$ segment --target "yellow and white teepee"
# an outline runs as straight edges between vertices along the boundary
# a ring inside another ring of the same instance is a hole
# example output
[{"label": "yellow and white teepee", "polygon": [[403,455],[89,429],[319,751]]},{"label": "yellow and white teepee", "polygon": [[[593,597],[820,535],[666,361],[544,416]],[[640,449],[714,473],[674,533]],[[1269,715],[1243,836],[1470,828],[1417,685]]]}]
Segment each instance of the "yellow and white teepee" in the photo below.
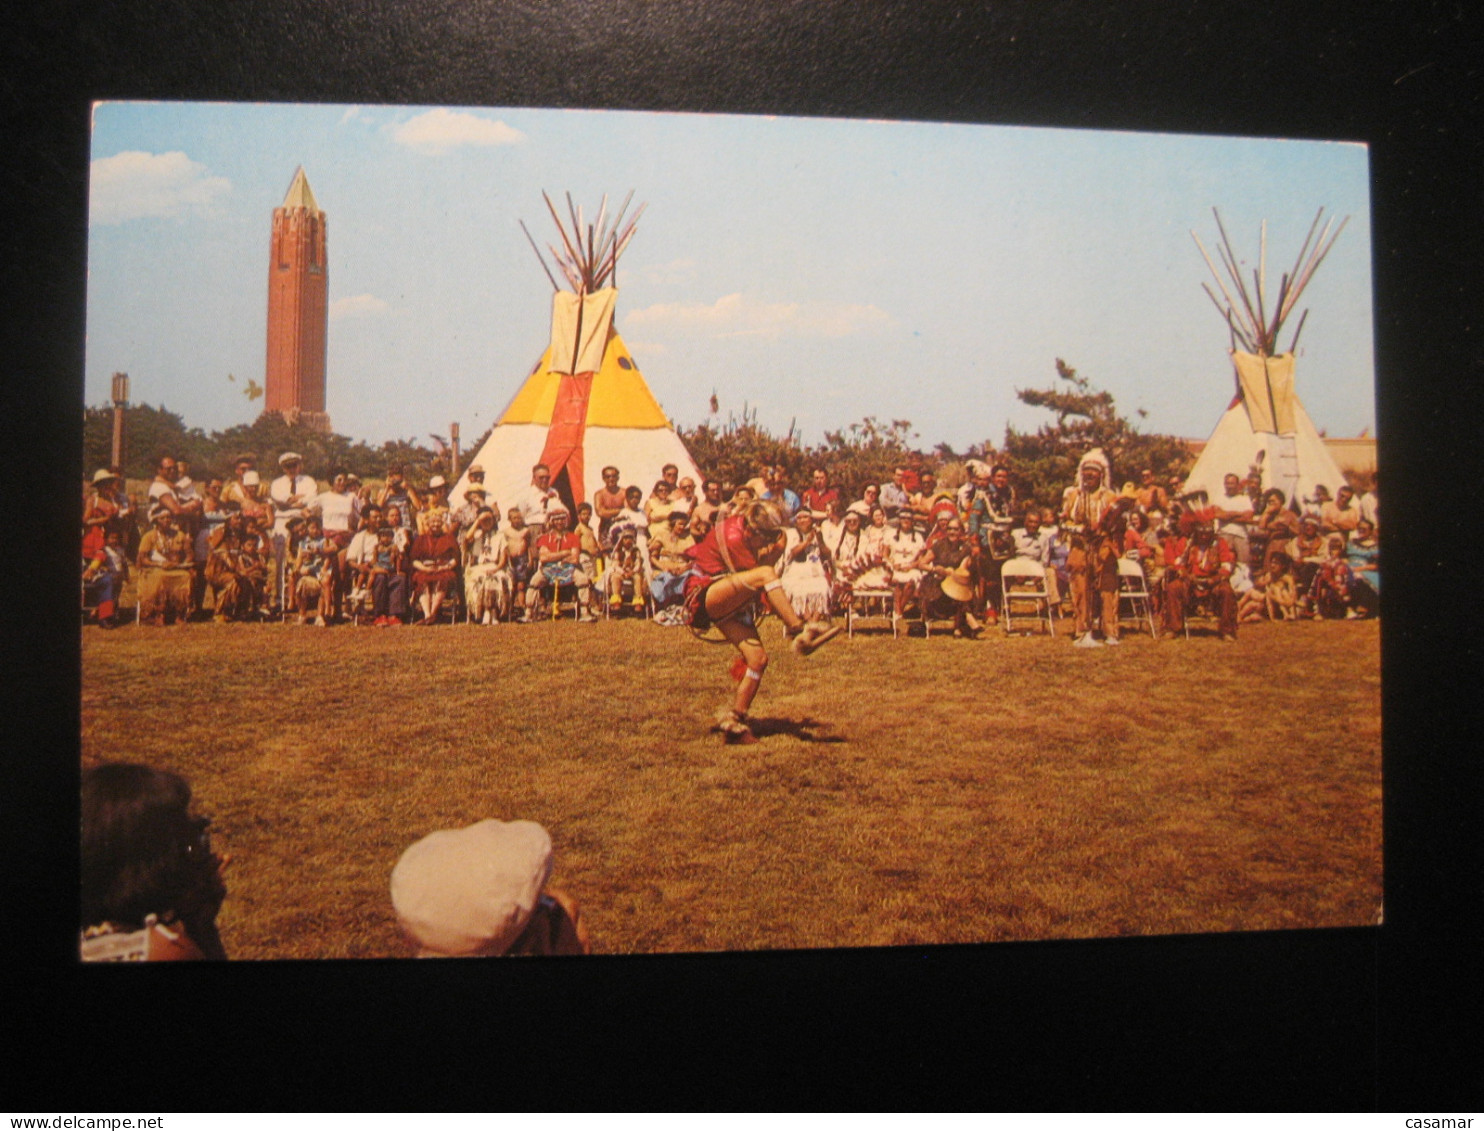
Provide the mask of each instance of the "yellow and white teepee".
[{"label": "yellow and white teepee", "polygon": [[[550,343],[468,466],[483,466],[488,497],[506,511],[530,484],[533,465],[544,462],[551,471],[552,483],[571,507],[589,500],[602,485],[601,470],[610,465],[619,468],[622,486],[638,485],[646,496],[666,464],[676,464],[682,475],[702,479],[696,465],[654,396],[613,322],[617,291],[609,282],[643,208],[624,226],[622,221],[627,201],[610,228],[606,223],[606,200],[594,225],[583,228],[580,211],[572,213],[572,234],[567,233],[548,197],[547,203],[562,239],[563,248],[549,247],[551,256],[573,289],[562,290],[548,269],[554,290]],[[467,470],[451,495],[460,500],[467,484]]]},{"label": "yellow and white teepee", "polygon": [[1346,481],[1294,389],[1294,350],[1308,313],[1304,311],[1286,351],[1277,352],[1278,336],[1303,291],[1345,225],[1344,219],[1331,235],[1329,221],[1314,239],[1324,208],[1319,209],[1291,273],[1283,274],[1271,308],[1266,287],[1266,225],[1262,225],[1258,265],[1249,291],[1218,213],[1216,218],[1221,240],[1218,251],[1225,274],[1220,273],[1197,236],[1192,233],[1222,295],[1222,300],[1204,283],[1203,288],[1223,315],[1231,337],[1237,391],[1186,480],[1185,492],[1204,491],[1213,504],[1224,496],[1224,476],[1233,473],[1245,479],[1253,468],[1260,470],[1263,488],[1279,487],[1294,510],[1314,506],[1316,487],[1322,485],[1333,495]]}]

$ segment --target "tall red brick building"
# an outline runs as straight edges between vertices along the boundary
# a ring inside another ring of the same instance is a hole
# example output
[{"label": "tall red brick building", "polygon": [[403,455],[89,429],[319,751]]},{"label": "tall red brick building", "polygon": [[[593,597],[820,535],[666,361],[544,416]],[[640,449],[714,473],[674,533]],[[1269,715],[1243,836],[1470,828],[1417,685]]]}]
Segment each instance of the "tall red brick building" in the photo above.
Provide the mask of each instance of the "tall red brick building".
[{"label": "tall red brick building", "polygon": [[297,169],[282,206],[273,211],[269,272],[265,412],[280,412],[289,422],[297,421],[326,432],[331,428],[326,407],[326,375],[328,300],[325,213],[318,208],[302,166]]}]

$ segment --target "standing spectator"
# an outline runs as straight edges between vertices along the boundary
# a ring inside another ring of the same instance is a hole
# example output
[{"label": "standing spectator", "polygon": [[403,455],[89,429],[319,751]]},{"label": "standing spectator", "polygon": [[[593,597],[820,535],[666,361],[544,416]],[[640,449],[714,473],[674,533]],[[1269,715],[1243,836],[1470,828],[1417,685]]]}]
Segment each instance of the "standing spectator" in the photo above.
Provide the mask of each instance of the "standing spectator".
[{"label": "standing spectator", "polygon": [[580,547],[580,567],[592,578],[598,578],[602,561],[602,547],[592,526],[593,508],[590,503],[584,502],[577,506],[574,533],[578,536]]},{"label": "standing spectator", "polygon": [[1377,492],[1379,488],[1379,470],[1372,473],[1372,487],[1359,498],[1359,505],[1362,518],[1370,522],[1375,530],[1379,531],[1379,518],[1378,511],[1379,505]]},{"label": "standing spectator", "polygon": [[544,464],[535,464],[532,469],[532,482],[517,498],[516,504],[521,510],[525,526],[529,528],[533,570],[536,564],[534,544],[545,531],[550,508],[561,505],[559,493],[551,486],[550,469]]},{"label": "standing spectator", "polygon": [[672,463],[666,463],[661,470],[661,477],[670,487],[672,496],[678,490],[679,471],[678,466]]},{"label": "standing spectator", "polygon": [[152,513],[152,528],[141,540],[138,554],[140,622],[158,627],[186,619],[189,607],[193,554],[191,539],[177,527],[174,512],[158,503]]},{"label": "standing spectator", "polygon": [[1322,506],[1320,511],[1321,531],[1326,534],[1337,533],[1348,542],[1349,537],[1354,531],[1361,517],[1361,507],[1356,503],[1354,489],[1347,484],[1339,487],[1336,498]]},{"label": "standing spectator", "polygon": [[828,471],[821,467],[813,469],[811,486],[804,491],[801,503],[802,507],[810,512],[816,526],[828,519],[831,502],[839,502],[839,490],[831,485]]},{"label": "standing spectator", "polygon": [[111,529],[123,533],[122,525],[119,521],[120,508],[116,497],[118,477],[106,469],[98,469],[92,479],[92,490],[85,501],[83,517],[83,551],[85,555],[101,551],[106,540],[105,535]]},{"label": "standing spectator", "polygon": [[693,519],[698,517],[704,519],[709,525],[714,526],[722,507],[722,485],[718,480],[707,478],[702,485],[702,497],[692,513]]},{"label": "standing spectator", "polygon": [[312,477],[302,474],[303,458],[298,452],[286,451],[279,456],[279,464],[283,473],[270,484],[269,495],[274,515],[273,538],[274,560],[274,586],[278,601],[285,601],[289,569],[291,562],[289,547],[289,524],[294,519],[301,519],[308,513],[310,505],[318,493],[317,483]]},{"label": "standing spectator", "polygon": [[1240,477],[1232,472],[1223,477],[1223,498],[1215,502],[1215,518],[1218,524],[1217,533],[1233,552],[1237,562],[1245,565],[1250,563],[1249,526],[1255,518],[1251,501],[1247,495]]},{"label": "standing spectator", "polygon": [[618,468],[610,465],[602,469],[601,475],[603,484],[595,493],[593,501],[598,522],[597,536],[606,546],[609,541],[609,535],[614,522],[624,507],[625,503],[624,493],[620,487],[620,472]]},{"label": "standing spectator", "polygon": [[851,503],[847,509],[856,511],[862,516],[863,524],[869,524],[872,511],[880,505],[881,489],[879,485],[872,483],[866,485],[863,491],[862,498]]},{"label": "standing spectator", "polygon": [[487,492],[482,484],[470,483],[463,493],[464,503],[453,510],[450,515],[451,529],[463,544],[463,536],[473,527],[481,510],[490,510],[495,517],[495,525],[498,526],[498,516],[493,506],[487,503]]},{"label": "standing spectator", "polygon": [[[405,478],[405,466],[399,463],[393,463],[388,466],[387,477],[375,501],[382,507],[387,523],[405,532],[404,537],[399,539],[399,543],[409,541],[417,527],[416,515],[423,502],[418,493]],[[396,508],[395,517],[392,508]]]},{"label": "standing spectator", "polygon": [[214,853],[208,831],[211,821],[191,813],[191,790],[179,776],[139,765],[105,764],[83,772],[81,795],[81,958],[83,962],[226,959],[215,920],[227,891],[222,877],[230,858]]},{"label": "standing spectator", "polygon": [[1163,514],[1169,510],[1169,494],[1157,481],[1152,469],[1146,468],[1141,470],[1135,496],[1141,510],[1146,514]]},{"label": "standing spectator", "polygon": [[248,470],[243,476],[241,484],[245,500],[242,504],[241,509],[249,527],[265,539],[269,537],[273,526],[273,514],[271,505],[264,497],[263,488],[258,471]]},{"label": "standing spectator", "polygon": [[191,597],[191,612],[195,614],[203,611],[207,579],[206,569],[213,541],[226,522],[229,512],[222,498],[224,483],[220,477],[214,476],[208,479],[204,495],[201,499],[201,509],[199,522],[193,542],[193,575]]},{"label": "standing spectator", "polygon": [[695,493],[696,487],[694,479],[688,476],[681,479],[671,494],[671,511],[680,510],[688,515],[692,513],[699,501]]},{"label": "standing spectator", "polygon": [[990,625],[997,623],[997,609],[1001,603],[1001,589],[1000,574],[1004,563],[1016,554],[1015,543],[1012,535],[1017,507],[1016,493],[1010,482],[1009,468],[1002,463],[991,468],[985,489],[975,492],[968,516],[967,532],[978,549],[978,559],[983,585],[983,597]]},{"label": "standing spectator", "polygon": [[495,501],[489,499],[485,482],[485,470],[481,464],[475,463],[468,468],[466,473],[468,482],[464,490],[458,498],[453,498],[450,505],[456,510],[472,501],[469,496],[470,490],[476,487],[481,489],[483,497],[477,505],[489,505],[498,518],[498,508]]},{"label": "standing spectator", "polygon": [[674,508],[671,505],[671,485],[663,479],[655,482],[650,497],[644,501],[644,513],[648,528],[656,534],[666,523],[669,515]]},{"label": "standing spectator", "polygon": [[429,529],[429,519],[435,514],[439,517],[442,530],[451,535],[456,534],[456,529],[450,520],[451,514],[448,497],[449,488],[446,479],[441,475],[434,475],[429,481],[428,490],[423,507],[418,513],[416,526],[419,533],[426,533]]},{"label": "standing spectator", "polygon": [[783,511],[786,520],[791,523],[794,516],[801,507],[801,499],[787,486],[788,476],[787,469],[781,465],[773,465],[768,471],[766,489],[759,498],[776,503]]},{"label": "standing spectator", "polygon": [[358,526],[361,507],[360,499],[350,491],[347,472],[342,468],[334,468],[330,474],[330,486],[317,496],[313,505],[319,512],[325,535],[333,541],[339,550],[346,550]]},{"label": "standing spectator", "polygon": [[245,486],[245,478],[248,473],[254,471],[256,466],[256,457],[250,454],[243,454],[234,461],[234,476],[225,486],[223,492],[223,501],[236,502],[241,509],[246,509],[248,496]]},{"label": "standing spectator", "polygon": [[444,530],[442,513],[435,508],[427,514],[427,530],[413,541],[411,550],[413,591],[419,608],[423,614],[419,624],[426,625],[434,623],[449,592],[456,579],[459,562],[459,549],[455,538]]},{"label": "standing spectator", "polygon": [[513,596],[514,603],[523,609],[528,583],[533,571],[532,562],[534,555],[534,539],[530,528],[526,526],[523,513],[519,507],[512,507],[507,514],[507,524],[500,530],[506,541],[514,587]]}]

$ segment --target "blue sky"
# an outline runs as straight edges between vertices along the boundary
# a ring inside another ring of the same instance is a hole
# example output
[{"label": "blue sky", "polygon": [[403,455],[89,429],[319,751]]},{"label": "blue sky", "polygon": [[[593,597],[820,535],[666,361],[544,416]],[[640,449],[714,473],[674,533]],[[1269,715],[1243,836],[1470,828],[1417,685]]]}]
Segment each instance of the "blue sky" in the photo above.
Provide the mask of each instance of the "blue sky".
[{"label": "blue sky", "polygon": [[1015,400],[1015,388],[1051,385],[1059,356],[1114,394],[1122,410],[1147,409],[1144,429],[1204,438],[1232,393],[1225,328],[1199,286],[1210,279],[1189,230],[1215,249],[1215,204],[1250,271],[1267,220],[1269,287],[1290,267],[1317,208],[1352,219],[1306,293],[1297,387],[1317,425],[1336,437],[1375,427],[1367,150],[1355,144],[893,122],[519,109],[105,102],[94,109],[90,216],[86,403],[106,403],[111,372],[130,372],[133,400],[167,407],[209,431],[251,420],[262,407],[242,391],[264,377],[268,241],[272,214],[301,163],[327,220],[331,311],[327,397],[334,430],[362,439],[424,438],[457,420],[469,442],[496,418],[546,345],[551,289],[517,223],[543,241],[556,238],[540,192],[569,193],[590,217],[606,192],[613,207],[629,190],[648,207],[619,269],[618,326],[662,406],[679,426],[704,420],[715,388],[725,415],[747,403],[778,432],[795,420],[806,441],[867,416],[911,420],[923,446],[1001,441],[1007,421],[1031,429],[1047,418]]}]

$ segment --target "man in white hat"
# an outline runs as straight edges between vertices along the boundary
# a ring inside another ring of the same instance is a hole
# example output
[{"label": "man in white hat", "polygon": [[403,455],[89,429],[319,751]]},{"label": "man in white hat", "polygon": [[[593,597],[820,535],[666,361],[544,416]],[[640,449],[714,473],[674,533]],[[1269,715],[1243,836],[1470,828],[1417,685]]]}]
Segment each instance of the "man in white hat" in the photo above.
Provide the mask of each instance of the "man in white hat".
[{"label": "man in white hat", "polygon": [[[1070,535],[1071,547],[1067,560],[1075,620],[1075,646],[1084,648],[1097,647],[1100,643],[1093,635],[1093,619],[1100,619],[1105,644],[1120,644],[1117,613],[1118,593],[1117,562],[1121,548],[1104,535],[1102,528],[1118,497],[1108,486],[1110,467],[1102,449],[1093,448],[1084,455],[1078,466],[1078,482],[1064,491],[1061,513],[1062,530]],[[1099,616],[1095,617],[1094,602],[1098,605]]]},{"label": "man in white hat", "polygon": [[419,533],[427,533],[429,529],[429,519],[432,514],[437,514],[444,530],[451,534],[456,534],[451,519],[452,515],[449,500],[449,485],[443,475],[435,474],[429,481],[424,508],[418,512],[416,523]]},{"label": "man in white hat", "polygon": [[457,496],[451,499],[451,505],[456,504],[460,506],[471,501],[468,496],[470,490],[475,487],[484,488],[486,501],[483,505],[494,507],[493,502],[488,499],[488,489],[485,478],[485,470],[481,464],[475,463],[466,470],[467,483],[463,491]]},{"label": "man in white hat", "polygon": [[283,603],[283,589],[288,565],[287,558],[288,524],[293,519],[306,517],[311,502],[318,496],[318,485],[313,477],[302,474],[303,456],[295,451],[284,451],[278,461],[283,473],[269,484],[269,498],[273,511],[274,594],[280,608]]},{"label": "man in white hat", "polygon": [[466,828],[433,832],[408,848],[397,862],[390,879],[391,899],[402,931],[417,949],[418,957],[489,957],[507,955],[577,955],[590,953],[591,945],[575,899],[545,886],[553,867],[551,837],[541,825],[526,820],[509,822],[487,819]]}]

